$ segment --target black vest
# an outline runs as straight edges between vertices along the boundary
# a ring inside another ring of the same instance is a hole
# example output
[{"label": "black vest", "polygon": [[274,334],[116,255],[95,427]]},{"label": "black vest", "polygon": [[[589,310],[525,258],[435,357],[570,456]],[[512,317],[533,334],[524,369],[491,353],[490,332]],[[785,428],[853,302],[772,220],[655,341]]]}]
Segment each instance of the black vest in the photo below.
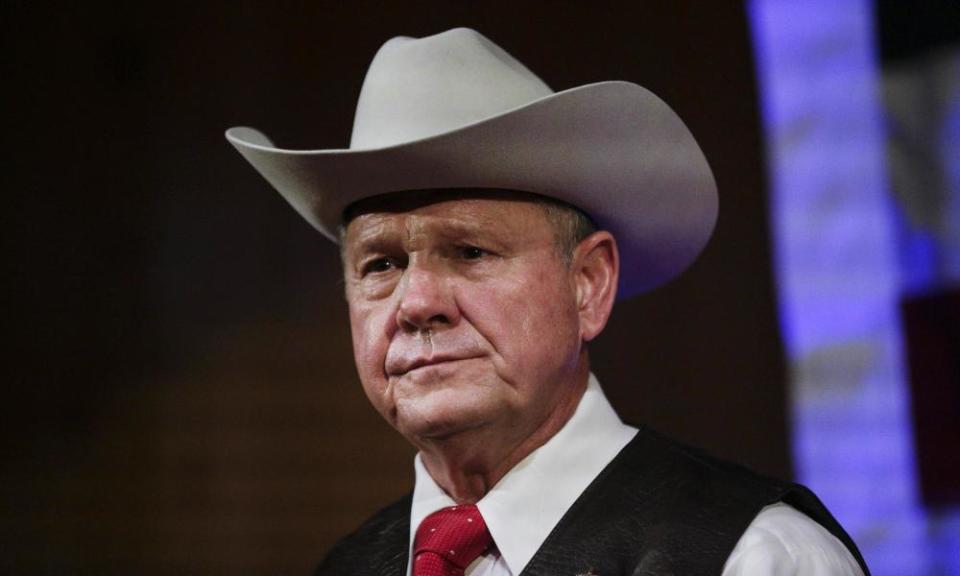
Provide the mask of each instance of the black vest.
[{"label": "black vest", "polygon": [[[814,519],[844,543],[869,576],[866,565],[852,540],[811,491],[801,486],[762,477],[738,465],[716,459],[643,428],[572,505],[519,576],[573,576],[584,574],[603,576],[701,575],[720,574],[727,558],[750,523],[763,507],[783,500]],[[407,567],[411,495],[377,513],[332,550],[316,572],[316,576],[404,576]]]}]

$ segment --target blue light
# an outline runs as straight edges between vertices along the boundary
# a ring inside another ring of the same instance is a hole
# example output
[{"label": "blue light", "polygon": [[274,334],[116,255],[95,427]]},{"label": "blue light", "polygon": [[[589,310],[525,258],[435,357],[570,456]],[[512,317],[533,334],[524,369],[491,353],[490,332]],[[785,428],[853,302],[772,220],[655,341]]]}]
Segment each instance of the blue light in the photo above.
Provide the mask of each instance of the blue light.
[{"label": "blue light", "polygon": [[[909,399],[898,302],[905,287],[930,281],[939,249],[934,240],[914,232],[906,244],[899,243],[906,225],[890,193],[879,69],[875,50],[873,4],[866,0],[753,0],[749,5],[770,166],[771,217],[782,332],[790,368],[794,453],[799,479],[815,490],[857,541],[875,575],[959,573],[960,521],[955,510],[929,515],[919,502],[909,411]],[[956,153],[960,106],[954,106],[946,131],[953,135],[949,149]],[[948,160],[952,182],[960,182],[956,160]]]}]

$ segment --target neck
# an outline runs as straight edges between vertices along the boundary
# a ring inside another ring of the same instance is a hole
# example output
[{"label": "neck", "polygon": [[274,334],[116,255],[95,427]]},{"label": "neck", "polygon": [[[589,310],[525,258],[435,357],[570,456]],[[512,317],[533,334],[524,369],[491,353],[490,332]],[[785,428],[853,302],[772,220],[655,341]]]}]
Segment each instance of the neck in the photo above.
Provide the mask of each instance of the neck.
[{"label": "neck", "polygon": [[459,504],[476,503],[515,466],[530,454],[548,441],[569,421],[585,392],[589,375],[589,366],[585,363],[569,385],[569,389],[538,426],[529,431],[524,431],[511,441],[504,441],[497,430],[476,430],[446,438],[428,440],[419,445],[424,466],[437,484]]}]

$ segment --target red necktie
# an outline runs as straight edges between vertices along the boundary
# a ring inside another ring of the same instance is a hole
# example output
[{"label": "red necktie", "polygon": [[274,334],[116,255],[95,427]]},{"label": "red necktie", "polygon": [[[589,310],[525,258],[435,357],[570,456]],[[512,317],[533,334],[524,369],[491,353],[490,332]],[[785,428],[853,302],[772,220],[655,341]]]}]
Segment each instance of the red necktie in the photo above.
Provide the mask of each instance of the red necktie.
[{"label": "red necktie", "polygon": [[481,515],[475,505],[464,505],[444,508],[424,518],[417,530],[414,542],[413,576],[462,576],[467,566],[491,547],[492,538]]}]

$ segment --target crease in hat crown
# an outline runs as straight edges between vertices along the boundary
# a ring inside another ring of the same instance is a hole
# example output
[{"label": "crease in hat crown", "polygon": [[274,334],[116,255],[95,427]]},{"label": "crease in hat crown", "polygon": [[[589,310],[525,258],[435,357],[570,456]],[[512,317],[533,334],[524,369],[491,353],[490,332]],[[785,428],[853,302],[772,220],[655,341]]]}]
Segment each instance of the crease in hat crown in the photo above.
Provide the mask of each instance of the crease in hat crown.
[{"label": "crease in hat crown", "polygon": [[553,94],[552,90],[529,69],[497,45],[476,31],[465,28],[457,28],[436,35],[418,39],[400,36],[387,41],[377,53],[371,63],[358,99],[350,145],[351,150],[372,149],[392,146],[441,134],[478,122]]},{"label": "crease in hat crown", "polygon": [[404,191],[461,188],[491,188],[522,191],[551,197],[578,207],[617,238],[621,260],[618,300],[648,291],[681,274],[699,255],[712,234],[718,211],[716,183],[702,150],[679,116],[655,94],[632,82],[608,81],[569,88],[556,93],[520,62],[476,31],[460,28],[422,38],[396,37],[385,43],[371,62],[358,101],[349,148],[294,150],[275,147],[268,137],[249,127],[229,128],[227,139],[305,220],[335,243],[346,207],[367,197]]}]

